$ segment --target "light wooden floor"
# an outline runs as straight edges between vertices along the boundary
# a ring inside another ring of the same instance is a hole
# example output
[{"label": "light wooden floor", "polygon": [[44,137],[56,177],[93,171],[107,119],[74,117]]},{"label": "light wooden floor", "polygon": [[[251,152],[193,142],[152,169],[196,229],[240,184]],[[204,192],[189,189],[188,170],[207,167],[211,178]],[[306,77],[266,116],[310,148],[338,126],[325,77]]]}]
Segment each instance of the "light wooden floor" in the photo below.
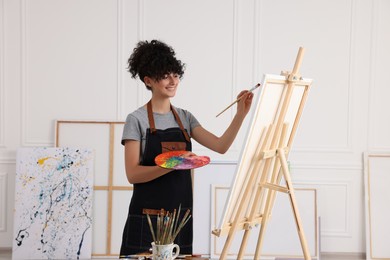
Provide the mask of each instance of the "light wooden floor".
[{"label": "light wooden floor", "polygon": [[[366,259],[364,254],[354,253],[353,254],[347,253],[323,253],[320,260],[362,260]],[[12,258],[12,254],[10,249],[1,249],[0,247],[0,260],[11,260]],[[115,258],[101,258],[99,257],[94,259],[104,260],[108,260],[117,259]],[[278,258],[274,260],[292,260],[290,259],[282,258]],[[293,259],[296,260],[301,260],[299,259]]]},{"label": "light wooden floor", "polygon": [[[9,249],[1,249],[0,247],[0,260],[11,260],[12,258],[12,251]],[[116,258],[112,257],[114,258],[97,258],[95,259],[104,260],[111,260],[115,259],[115,260],[118,258],[114,257]]]}]

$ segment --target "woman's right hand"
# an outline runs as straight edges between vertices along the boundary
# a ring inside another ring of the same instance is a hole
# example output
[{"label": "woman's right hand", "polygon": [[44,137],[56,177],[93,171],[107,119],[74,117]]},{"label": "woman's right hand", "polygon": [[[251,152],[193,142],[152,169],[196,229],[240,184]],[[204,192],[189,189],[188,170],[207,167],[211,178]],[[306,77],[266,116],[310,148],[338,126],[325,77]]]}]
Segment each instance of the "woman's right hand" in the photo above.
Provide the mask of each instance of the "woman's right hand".
[{"label": "woman's right hand", "polygon": [[237,114],[241,115],[244,117],[247,115],[251,107],[254,94],[251,92],[247,90],[242,90],[237,97],[238,98],[240,98],[237,105]]}]

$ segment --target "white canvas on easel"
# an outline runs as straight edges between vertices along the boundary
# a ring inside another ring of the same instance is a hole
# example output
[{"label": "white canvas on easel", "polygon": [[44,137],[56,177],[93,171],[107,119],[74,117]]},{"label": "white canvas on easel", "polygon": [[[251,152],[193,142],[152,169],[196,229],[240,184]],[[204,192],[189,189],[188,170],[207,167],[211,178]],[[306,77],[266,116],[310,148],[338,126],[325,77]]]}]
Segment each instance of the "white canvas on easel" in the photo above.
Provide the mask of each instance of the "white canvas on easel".
[{"label": "white canvas on easel", "polygon": [[[220,259],[225,259],[228,255],[229,248],[237,231],[244,230],[245,233],[242,240],[238,259],[242,258],[251,229],[256,225],[260,225],[260,232],[254,257],[258,259],[260,255],[266,226],[271,213],[276,193],[281,191],[289,196],[291,202],[298,233],[305,259],[311,259],[297,207],[295,196],[286,159],[290,150],[307,97],[312,80],[303,78],[298,74],[304,50],[300,47],[292,73],[285,72],[280,75],[265,75],[262,83],[261,92],[247,137],[236,172],[220,224],[212,233],[217,236],[228,235]],[[287,187],[279,186],[283,177]]]}]

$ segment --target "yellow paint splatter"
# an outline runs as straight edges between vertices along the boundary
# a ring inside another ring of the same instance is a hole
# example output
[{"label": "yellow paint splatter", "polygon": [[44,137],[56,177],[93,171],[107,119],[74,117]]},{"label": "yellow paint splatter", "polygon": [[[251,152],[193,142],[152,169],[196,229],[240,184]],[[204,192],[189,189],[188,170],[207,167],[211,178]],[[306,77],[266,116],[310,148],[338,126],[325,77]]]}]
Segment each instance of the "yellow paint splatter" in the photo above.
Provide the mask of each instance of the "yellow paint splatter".
[{"label": "yellow paint splatter", "polygon": [[43,157],[45,158],[38,159],[38,163],[39,165],[43,165],[44,164],[46,160],[50,159],[52,157]]},{"label": "yellow paint splatter", "polygon": [[51,159],[58,160],[57,158],[53,157],[44,157],[40,159],[38,159],[38,164],[42,166],[47,160]]},{"label": "yellow paint splatter", "polygon": [[24,187],[30,182],[35,180],[35,177],[24,175],[21,176],[22,182],[22,186]]}]

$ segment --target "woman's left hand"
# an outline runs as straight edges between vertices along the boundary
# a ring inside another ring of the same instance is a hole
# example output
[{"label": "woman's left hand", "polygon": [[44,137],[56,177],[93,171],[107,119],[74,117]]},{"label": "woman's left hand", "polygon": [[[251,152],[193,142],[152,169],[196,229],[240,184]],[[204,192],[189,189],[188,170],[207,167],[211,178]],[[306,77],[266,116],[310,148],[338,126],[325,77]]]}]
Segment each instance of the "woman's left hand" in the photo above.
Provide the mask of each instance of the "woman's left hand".
[{"label": "woman's left hand", "polygon": [[187,151],[187,152],[181,155],[180,157],[186,158],[190,157],[197,156],[196,154],[190,151]]}]

